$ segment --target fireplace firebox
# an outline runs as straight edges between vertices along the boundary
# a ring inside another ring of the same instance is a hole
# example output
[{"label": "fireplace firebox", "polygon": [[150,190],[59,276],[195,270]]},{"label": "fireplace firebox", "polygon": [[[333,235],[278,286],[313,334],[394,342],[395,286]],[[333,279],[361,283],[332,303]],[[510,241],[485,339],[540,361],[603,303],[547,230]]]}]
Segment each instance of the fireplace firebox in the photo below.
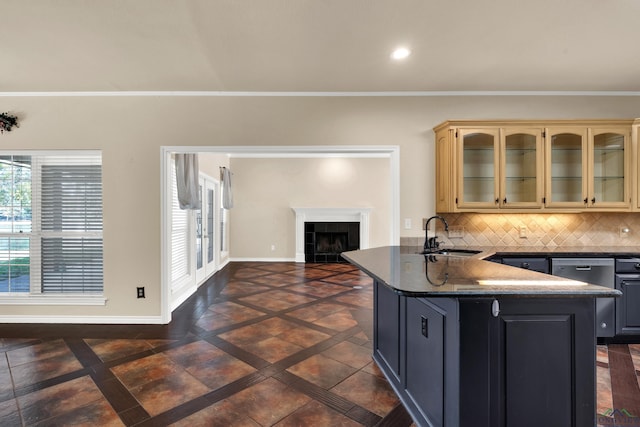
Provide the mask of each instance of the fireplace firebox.
[{"label": "fireplace firebox", "polygon": [[347,262],[340,257],[341,252],[359,249],[360,241],[360,224],[357,222],[305,222],[304,226],[305,230],[305,262],[310,263],[330,263]]}]

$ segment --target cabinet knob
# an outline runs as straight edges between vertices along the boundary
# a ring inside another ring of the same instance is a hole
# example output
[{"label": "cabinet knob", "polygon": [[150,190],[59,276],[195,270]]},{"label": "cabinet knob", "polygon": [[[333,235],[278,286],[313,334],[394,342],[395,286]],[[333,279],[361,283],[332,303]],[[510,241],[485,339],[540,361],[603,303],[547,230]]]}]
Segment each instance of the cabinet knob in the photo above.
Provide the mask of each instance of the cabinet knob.
[{"label": "cabinet knob", "polygon": [[602,329],[606,329],[608,326],[606,322],[602,322],[600,325],[600,326]]},{"label": "cabinet knob", "polygon": [[636,270],[640,269],[640,263],[636,263],[635,262],[634,267]]},{"label": "cabinet knob", "polygon": [[495,204],[499,204],[499,198],[496,198],[495,200]]},{"label": "cabinet knob", "polygon": [[594,204],[595,204],[596,200],[596,199],[594,196],[591,200],[591,203]]},{"label": "cabinet knob", "polygon": [[500,308],[498,300],[494,300],[492,304],[492,316],[497,318],[500,312]]},{"label": "cabinet knob", "polygon": [[530,268],[530,264],[527,262],[523,262],[521,266],[521,268],[528,269]]},{"label": "cabinet knob", "polygon": [[503,203],[506,204],[507,203],[507,199],[506,196],[503,200]]},{"label": "cabinet knob", "polygon": [[587,204],[588,202],[588,198],[584,198],[583,202],[585,203],[583,204]]}]

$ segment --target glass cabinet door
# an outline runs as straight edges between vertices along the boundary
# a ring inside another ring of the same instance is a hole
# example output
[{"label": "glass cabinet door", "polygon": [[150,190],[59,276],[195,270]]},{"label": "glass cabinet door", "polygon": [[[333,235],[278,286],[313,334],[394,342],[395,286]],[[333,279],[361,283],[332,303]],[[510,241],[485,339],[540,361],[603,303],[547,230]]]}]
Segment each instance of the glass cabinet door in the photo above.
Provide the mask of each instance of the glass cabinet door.
[{"label": "glass cabinet door", "polygon": [[628,138],[624,129],[593,129],[591,133],[590,165],[591,169],[588,207],[629,207],[628,184],[625,178],[627,170],[626,156],[628,144]]},{"label": "glass cabinet door", "polygon": [[498,129],[458,129],[459,148],[458,197],[457,203],[459,208],[497,208],[499,200],[498,195],[498,184],[499,140]]},{"label": "glass cabinet door", "polygon": [[500,206],[504,208],[529,208],[542,206],[543,173],[542,142],[542,129],[504,129],[502,134],[501,157],[501,163],[502,179],[500,195]]},{"label": "glass cabinet door", "polygon": [[545,205],[551,207],[567,207],[584,208],[587,201],[587,147],[586,128],[568,129],[549,129],[547,133],[546,173],[547,177],[547,186],[545,196]]}]

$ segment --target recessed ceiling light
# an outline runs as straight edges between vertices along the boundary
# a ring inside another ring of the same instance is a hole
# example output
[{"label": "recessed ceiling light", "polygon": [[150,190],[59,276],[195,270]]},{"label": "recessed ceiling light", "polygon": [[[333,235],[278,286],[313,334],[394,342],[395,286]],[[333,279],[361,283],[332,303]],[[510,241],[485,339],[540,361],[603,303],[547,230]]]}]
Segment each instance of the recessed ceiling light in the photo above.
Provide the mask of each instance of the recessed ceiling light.
[{"label": "recessed ceiling light", "polygon": [[404,47],[399,47],[394,50],[391,55],[392,59],[397,60],[401,60],[406,58],[411,54],[410,50]]}]

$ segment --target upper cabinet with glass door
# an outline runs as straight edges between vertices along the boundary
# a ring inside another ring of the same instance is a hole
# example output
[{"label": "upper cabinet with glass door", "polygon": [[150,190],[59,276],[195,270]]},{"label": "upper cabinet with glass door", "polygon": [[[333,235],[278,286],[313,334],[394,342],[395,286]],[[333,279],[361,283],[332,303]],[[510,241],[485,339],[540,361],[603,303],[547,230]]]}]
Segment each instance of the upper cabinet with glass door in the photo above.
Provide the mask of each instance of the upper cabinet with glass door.
[{"label": "upper cabinet with glass door", "polygon": [[500,181],[500,207],[505,208],[541,208],[543,199],[543,148],[542,129],[530,128],[506,128],[501,130],[501,143],[500,150],[501,154]]},{"label": "upper cabinet with glass door", "polygon": [[498,129],[459,129],[457,138],[458,144],[458,179],[457,206],[462,209],[495,208],[499,207],[499,183],[498,179],[499,151],[499,134]]},{"label": "upper cabinet with glass door", "polygon": [[549,128],[546,133],[547,142],[546,153],[546,186],[545,203],[547,207],[570,208],[578,209],[586,207],[587,187],[587,127],[572,128]]},{"label": "upper cabinet with glass door", "polygon": [[509,208],[518,209],[541,208],[543,183],[542,130],[531,128],[484,128],[480,129],[458,129],[458,157],[459,161],[458,180],[457,207],[462,210],[475,209],[492,209]]},{"label": "upper cabinet with glass door", "polygon": [[[640,173],[635,173],[640,160],[640,150],[632,171],[631,166],[631,134],[632,120],[534,120],[448,121],[436,126],[436,212],[495,211],[510,209],[525,212],[548,210],[573,212],[582,210],[627,211],[632,207],[630,186],[632,172],[637,176],[634,193],[638,200],[633,202],[634,209],[640,210]],[[634,123],[640,128],[640,119]]]},{"label": "upper cabinet with glass door", "polygon": [[552,208],[594,209],[613,210],[628,210],[631,205],[629,195],[629,155],[630,149],[629,136],[630,128],[622,127],[578,127],[576,128],[549,128],[547,134],[547,161],[546,166],[547,184],[545,198],[546,206]]},{"label": "upper cabinet with glass door", "polygon": [[628,128],[592,128],[589,132],[589,165],[591,169],[589,175],[588,195],[587,206],[595,208],[629,208],[631,204],[629,193],[629,169],[630,137]]}]

